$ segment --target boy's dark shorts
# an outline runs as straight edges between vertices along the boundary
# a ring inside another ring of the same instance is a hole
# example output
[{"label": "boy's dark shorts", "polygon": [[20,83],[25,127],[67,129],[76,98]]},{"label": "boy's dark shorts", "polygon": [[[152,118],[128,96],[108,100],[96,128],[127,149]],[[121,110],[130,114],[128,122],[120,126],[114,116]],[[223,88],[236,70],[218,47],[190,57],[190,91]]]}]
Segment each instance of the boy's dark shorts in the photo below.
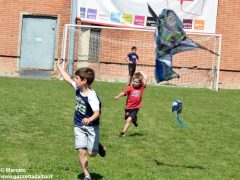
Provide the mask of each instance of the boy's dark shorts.
[{"label": "boy's dark shorts", "polygon": [[129,76],[133,76],[136,70],[136,64],[128,64],[129,74]]},{"label": "boy's dark shorts", "polygon": [[125,109],[125,119],[126,121],[128,117],[131,117],[133,121],[137,121],[137,114],[139,110],[139,108],[135,108],[137,109]]}]

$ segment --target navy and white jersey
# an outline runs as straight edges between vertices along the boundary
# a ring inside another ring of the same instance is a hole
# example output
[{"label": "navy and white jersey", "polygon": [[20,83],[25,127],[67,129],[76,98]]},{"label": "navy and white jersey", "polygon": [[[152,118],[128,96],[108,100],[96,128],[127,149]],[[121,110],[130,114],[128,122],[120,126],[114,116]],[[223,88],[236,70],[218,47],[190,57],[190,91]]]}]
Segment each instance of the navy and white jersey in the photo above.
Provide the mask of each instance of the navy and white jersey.
[{"label": "navy and white jersey", "polygon": [[138,55],[135,53],[130,53],[126,56],[128,56],[129,60],[130,61],[134,64],[136,64],[136,62],[138,59]]},{"label": "navy and white jersey", "polygon": [[[90,89],[90,92],[86,95],[82,94],[81,90],[76,87],[76,84],[73,80],[72,85],[73,87],[76,91],[76,103],[74,119],[74,125],[77,126],[82,126],[82,124],[81,123],[84,118],[88,118],[92,116],[94,113],[94,111],[100,111],[100,108],[101,104],[99,99],[96,93],[93,89]],[[89,126],[94,126],[99,124],[99,119],[100,118],[96,119],[92,122],[87,125]]]}]

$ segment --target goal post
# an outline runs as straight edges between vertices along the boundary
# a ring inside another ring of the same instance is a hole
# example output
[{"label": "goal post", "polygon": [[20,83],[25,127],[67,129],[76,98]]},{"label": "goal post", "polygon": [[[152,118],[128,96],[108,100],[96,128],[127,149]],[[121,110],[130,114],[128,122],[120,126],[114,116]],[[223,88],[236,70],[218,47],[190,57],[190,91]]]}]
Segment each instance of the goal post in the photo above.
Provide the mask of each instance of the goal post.
[{"label": "goal post", "polygon": [[[151,29],[143,29],[121,28],[101,26],[83,25],[66,24],[64,28],[62,44],[62,50],[61,54],[62,58],[67,60],[68,58],[70,39],[70,30],[74,30],[74,53],[74,70],[80,67],[87,66],[91,67],[95,70],[96,76],[96,80],[102,81],[127,83],[128,75],[128,64],[124,59],[131,50],[131,46],[136,46],[139,57],[139,61],[137,67],[137,71],[144,71],[147,75],[151,84],[157,84],[154,75],[155,63],[154,50],[155,52],[154,33],[155,30]],[[221,46],[221,34],[209,34],[187,33],[187,36],[194,40],[194,41],[215,52],[220,55],[217,56],[207,51],[198,48],[194,50],[183,52],[173,56],[173,68],[180,76],[180,78],[162,82],[158,85],[169,85],[183,87],[191,87],[208,88],[218,90]]]}]

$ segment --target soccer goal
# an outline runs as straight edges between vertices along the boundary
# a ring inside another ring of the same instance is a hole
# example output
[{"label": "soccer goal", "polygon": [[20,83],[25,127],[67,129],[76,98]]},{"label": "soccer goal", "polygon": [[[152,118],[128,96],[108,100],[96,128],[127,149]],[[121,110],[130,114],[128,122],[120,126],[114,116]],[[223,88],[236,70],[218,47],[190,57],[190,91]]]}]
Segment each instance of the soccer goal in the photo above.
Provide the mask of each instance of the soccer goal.
[{"label": "soccer goal", "polygon": [[[128,75],[128,64],[124,59],[131,50],[131,46],[136,46],[139,59],[136,72],[140,70],[145,72],[149,78],[149,83],[153,84],[157,84],[154,77],[155,60],[154,53],[155,48],[154,37],[154,29],[141,29],[121,28],[100,26],[80,25],[66,24],[64,28],[62,44],[62,58],[68,60],[68,64],[72,65],[74,70],[77,68],[85,66],[92,67],[96,73],[96,80],[102,81],[127,83]],[[197,42],[220,55],[218,56],[214,55],[210,52],[199,49],[180,53],[173,56],[173,68],[180,76],[180,78],[160,83],[157,85],[169,85],[183,87],[191,87],[208,88],[218,90],[221,43],[221,35],[217,34],[189,34],[187,35],[196,42]],[[68,57],[71,52],[75,57],[70,61]],[[70,38],[75,41],[71,44]]]}]

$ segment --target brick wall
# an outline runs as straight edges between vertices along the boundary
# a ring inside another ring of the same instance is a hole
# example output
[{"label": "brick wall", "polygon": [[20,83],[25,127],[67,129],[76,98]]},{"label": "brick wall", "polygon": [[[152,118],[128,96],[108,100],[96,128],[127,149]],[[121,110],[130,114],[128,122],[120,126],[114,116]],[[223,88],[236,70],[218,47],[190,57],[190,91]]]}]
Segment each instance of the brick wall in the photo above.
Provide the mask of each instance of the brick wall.
[{"label": "brick wall", "polygon": [[225,71],[221,71],[220,74],[220,87],[225,88],[240,88],[240,50],[240,44],[237,42],[240,37],[239,30],[240,32],[240,26],[239,21],[238,14],[240,11],[240,5],[238,0],[233,0],[229,1],[219,0],[217,20],[217,26],[216,33],[222,34],[222,39],[221,62],[221,69],[224,70],[235,70],[238,72]]},{"label": "brick wall", "polygon": [[221,67],[222,69],[233,70],[239,70],[240,72],[240,44],[237,42],[240,38],[240,32],[239,34],[240,26],[239,21],[238,14],[240,11],[240,6],[239,1],[235,0],[228,1],[220,0],[219,1],[218,13],[217,20],[217,32],[215,33],[219,33],[222,34],[222,51],[221,58],[222,56]]},{"label": "brick wall", "polygon": [[13,77],[18,76],[18,73],[16,71],[18,64],[17,59],[15,58],[7,57],[4,57],[0,58],[0,76],[8,76]]},{"label": "brick wall", "polygon": [[[43,0],[39,1],[25,0],[13,1],[15,0],[5,0],[0,2],[1,21],[0,32],[0,76],[17,76],[18,66],[20,53],[21,31],[21,22],[22,14],[31,14],[48,15],[59,16],[59,33],[57,36],[59,44],[58,48],[60,54],[63,24],[70,22],[70,7],[71,1],[67,0]],[[216,33],[222,34],[221,68],[220,77],[220,88],[240,88],[240,45],[237,40],[240,39],[240,33],[239,35],[240,25],[238,22],[238,12],[240,12],[240,3],[236,0],[229,1],[219,0],[218,9]],[[139,49],[139,54],[143,64],[154,64],[154,58],[152,44],[149,44],[145,50]],[[127,47],[121,46],[120,49],[123,52],[117,57],[120,63],[124,63],[123,59],[131,46],[131,42],[130,41]],[[153,38],[152,34],[147,35],[139,35],[139,42],[136,46],[147,42],[149,39]],[[102,61],[116,60],[116,57],[112,57],[111,59],[103,58]],[[131,34],[124,34],[125,37],[131,37],[134,35],[130,33]],[[102,71],[105,69],[114,68],[109,66],[110,67],[103,67]],[[107,55],[101,54],[101,57],[107,57]],[[125,75],[125,71],[121,73]],[[108,35],[114,37],[114,36],[115,35]],[[120,35],[119,39],[121,39]]]}]

